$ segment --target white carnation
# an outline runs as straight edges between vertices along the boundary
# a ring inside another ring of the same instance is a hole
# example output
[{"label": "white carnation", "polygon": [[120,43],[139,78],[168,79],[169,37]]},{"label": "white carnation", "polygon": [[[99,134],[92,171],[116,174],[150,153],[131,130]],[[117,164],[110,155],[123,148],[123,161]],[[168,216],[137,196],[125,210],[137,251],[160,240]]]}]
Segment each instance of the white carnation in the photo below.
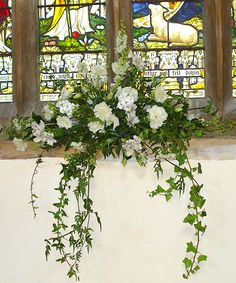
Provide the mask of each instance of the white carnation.
[{"label": "white carnation", "polygon": [[103,132],[104,130],[104,124],[103,124],[99,122],[90,122],[88,125],[89,130],[93,133],[99,132]]},{"label": "white carnation", "polygon": [[79,152],[83,152],[85,149],[82,143],[81,142],[77,143],[78,142],[72,142],[71,145],[71,147],[73,147]]},{"label": "white carnation", "polygon": [[155,101],[158,102],[162,103],[165,102],[165,101],[168,97],[167,93],[162,86],[156,86],[155,90],[154,91]]},{"label": "white carnation", "polygon": [[150,107],[152,108],[147,109],[148,114],[149,112],[150,126],[151,128],[156,129],[160,128],[163,124],[166,119],[167,119],[168,115],[163,107],[161,107],[154,105],[156,106]]},{"label": "white carnation", "polygon": [[97,104],[94,108],[94,113],[97,118],[104,122],[108,122],[111,118],[112,114],[112,111],[110,107],[104,102]]},{"label": "white carnation", "polygon": [[13,141],[14,145],[15,145],[17,150],[20,151],[25,151],[28,147],[27,143],[25,143],[22,139],[14,138]]},{"label": "white carnation", "polygon": [[72,127],[72,121],[70,120],[71,119],[65,116],[58,116],[57,119],[57,124],[59,128],[63,128],[68,129]]},{"label": "white carnation", "polygon": [[133,139],[130,139],[125,142],[122,146],[122,147],[124,151],[126,156],[128,157],[133,155],[135,151],[137,152],[141,152],[142,149],[141,140],[139,137],[135,136],[133,136]]}]

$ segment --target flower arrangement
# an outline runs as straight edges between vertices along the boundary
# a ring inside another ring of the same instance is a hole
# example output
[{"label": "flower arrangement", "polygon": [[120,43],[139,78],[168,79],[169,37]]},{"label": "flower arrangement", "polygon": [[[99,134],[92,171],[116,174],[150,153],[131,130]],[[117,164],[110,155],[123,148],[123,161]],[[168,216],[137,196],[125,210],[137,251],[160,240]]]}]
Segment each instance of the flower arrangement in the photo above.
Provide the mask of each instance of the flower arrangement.
[{"label": "flower arrangement", "polygon": [[[59,252],[58,262],[65,263],[69,266],[68,275],[79,280],[79,263],[84,250],[92,248],[92,229],[90,225],[90,218],[94,216],[101,228],[101,221],[98,212],[93,210],[93,201],[90,196],[90,180],[93,176],[96,165],[97,153],[101,152],[105,158],[109,156],[122,157],[122,164],[125,166],[129,159],[134,158],[140,166],[145,166],[150,155],[154,161],[154,171],[158,176],[163,173],[162,162],[168,162],[174,167],[174,175],[166,179],[166,188],[159,185],[149,193],[151,198],[157,195],[163,196],[168,202],[176,192],[181,195],[188,190],[189,196],[188,212],[183,222],[192,226],[195,234],[195,240],[187,242],[186,255],[183,261],[185,268],[183,276],[186,280],[192,274],[199,270],[201,262],[206,261],[208,257],[200,252],[200,240],[206,229],[203,221],[207,214],[204,206],[206,201],[201,193],[203,185],[196,180],[195,175],[202,172],[201,165],[194,167],[190,164],[187,153],[190,140],[194,137],[201,137],[212,131],[219,130],[224,131],[232,126],[231,121],[226,121],[218,115],[210,100],[201,110],[206,119],[193,117],[194,109],[190,109],[188,99],[180,95],[173,94],[162,87],[163,78],[148,78],[144,76],[145,66],[143,58],[127,48],[127,37],[124,30],[120,30],[117,40],[117,45],[116,49],[118,60],[111,65],[114,73],[114,80],[108,88],[106,65],[101,64],[90,67],[81,62],[78,72],[82,78],[78,81],[72,81],[63,88],[57,102],[49,102],[43,109],[40,115],[33,113],[31,118],[19,117],[12,118],[11,123],[6,129],[9,136],[13,141],[18,150],[25,151],[32,142],[44,151],[54,148],[74,149],[65,156],[66,163],[62,164],[60,182],[56,190],[59,195],[57,202],[53,204],[55,211],[51,211],[54,221],[52,228],[52,237],[45,240],[46,246],[45,253],[47,258],[53,248]],[[72,191],[78,206],[71,226],[65,220],[67,216],[67,210],[70,200],[67,192]],[[37,195],[33,192],[33,180],[31,186],[31,204],[35,217],[37,208]],[[37,159],[34,176],[37,172],[38,167],[42,160],[42,155]],[[186,187],[186,181],[190,181],[190,187]]]}]

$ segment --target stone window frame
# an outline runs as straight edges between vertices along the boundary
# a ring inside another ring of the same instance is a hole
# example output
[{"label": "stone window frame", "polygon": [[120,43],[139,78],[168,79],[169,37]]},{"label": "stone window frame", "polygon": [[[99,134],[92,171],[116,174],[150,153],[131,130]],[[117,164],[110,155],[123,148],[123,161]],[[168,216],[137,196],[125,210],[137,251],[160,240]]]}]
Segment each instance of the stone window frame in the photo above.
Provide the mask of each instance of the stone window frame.
[{"label": "stone window frame", "polygon": [[[45,103],[39,101],[39,61],[38,38],[38,21],[37,0],[17,0],[13,2],[12,14],[13,23],[13,91],[14,103],[0,103],[0,123],[3,124],[7,122],[9,118],[16,114],[27,116],[33,111],[39,111]],[[236,110],[236,98],[232,98],[232,65],[231,56],[232,52],[231,31],[231,19],[230,14],[231,0],[204,0],[205,4],[205,17],[204,21],[205,39],[205,51],[206,55],[205,64],[206,94],[212,98],[220,113],[231,118],[235,118]],[[116,36],[120,28],[120,24],[121,20],[125,23],[128,36],[128,42],[131,47],[131,0],[106,0],[107,12],[107,43],[108,53],[111,59],[115,59],[114,49]],[[29,156],[26,154],[16,154],[7,141],[6,146],[6,154],[4,155],[4,144],[0,142],[0,157],[1,158],[1,151],[5,157],[13,158],[19,156],[22,158]],[[195,107],[199,107],[204,104],[206,99],[191,99],[191,104]],[[31,153],[29,157],[36,156]],[[170,2],[173,0],[165,0]],[[233,132],[231,135],[235,136]],[[55,152],[51,154],[54,156]]]}]

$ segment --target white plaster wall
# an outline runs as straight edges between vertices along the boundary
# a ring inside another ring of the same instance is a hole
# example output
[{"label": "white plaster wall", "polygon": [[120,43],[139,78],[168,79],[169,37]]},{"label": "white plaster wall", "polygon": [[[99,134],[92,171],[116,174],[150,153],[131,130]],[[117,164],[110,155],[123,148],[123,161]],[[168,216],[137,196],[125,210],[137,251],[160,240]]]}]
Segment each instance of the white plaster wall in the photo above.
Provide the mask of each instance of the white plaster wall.
[{"label": "white plaster wall", "polygon": [[[103,224],[103,230],[101,234],[95,225],[94,247],[90,254],[83,257],[81,268],[81,283],[177,283],[186,282],[182,277],[183,267],[181,262],[185,255],[185,243],[193,238],[192,229],[181,222],[187,212],[187,198],[181,198],[177,197],[167,204],[164,199],[158,198],[150,199],[146,192],[156,186],[156,179],[152,171],[152,163],[146,168],[140,168],[131,162],[125,169],[116,161],[100,161],[92,185],[92,191],[95,209],[99,211]],[[34,221],[29,203],[29,186],[34,160],[9,160],[0,161],[0,176],[1,180],[0,199],[0,283],[66,283],[75,281],[66,277],[66,270],[64,266],[55,262],[53,256],[46,262],[44,256],[44,238],[50,235],[51,216],[46,212],[52,208],[49,203],[54,201],[55,194],[52,189],[57,185],[61,159],[46,159],[37,177],[36,192],[40,196],[38,216]],[[235,271],[236,265],[235,257],[236,251],[236,200],[235,177],[236,161],[202,161],[204,173],[198,178],[205,183],[204,193],[208,200],[207,204],[208,216],[207,221],[208,229],[202,244],[202,251],[209,255],[209,259],[200,272],[187,282],[192,283],[236,283],[236,277]]]}]

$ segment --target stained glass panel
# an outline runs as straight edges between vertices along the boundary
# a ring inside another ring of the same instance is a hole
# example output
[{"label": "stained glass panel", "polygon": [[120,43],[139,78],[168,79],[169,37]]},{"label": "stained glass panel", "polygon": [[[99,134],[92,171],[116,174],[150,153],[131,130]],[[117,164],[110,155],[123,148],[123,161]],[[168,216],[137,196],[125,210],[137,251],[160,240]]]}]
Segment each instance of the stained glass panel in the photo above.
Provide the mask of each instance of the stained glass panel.
[{"label": "stained glass panel", "polygon": [[8,0],[0,0],[0,102],[13,102],[12,89],[12,52],[11,48],[12,44],[12,25],[11,16],[12,12],[11,9],[12,5],[12,1]]},{"label": "stained glass panel", "polygon": [[176,1],[172,2],[168,1],[132,1],[133,21],[133,47],[135,51],[145,52],[148,56],[148,62],[149,68],[146,73],[147,76],[155,75],[157,77],[161,75],[165,77],[164,85],[166,89],[170,89],[177,92],[180,92],[191,97],[204,97],[205,92],[204,89],[204,46],[203,23],[204,4],[202,0],[196,1]]},{"label": "stained glass panel", "polygon": [[106,17],[105,0],[39,0],[38,5],[40,29],[40,45],[41,55],[40,59],[41,65],[41,100],[56,100],[61,86],[56,81],[61,80],[65,82],[72,78],[76,78],[76,67],[79,61],[87,59],[87,62],[92,62],[106,51],[106,36],[105,29]]},{"label": "stained glass panel", "polygon": [[232,80],[233,92],[233,96],[236,97],[236,0],[232,0],[231,12],[232,20]]}]

